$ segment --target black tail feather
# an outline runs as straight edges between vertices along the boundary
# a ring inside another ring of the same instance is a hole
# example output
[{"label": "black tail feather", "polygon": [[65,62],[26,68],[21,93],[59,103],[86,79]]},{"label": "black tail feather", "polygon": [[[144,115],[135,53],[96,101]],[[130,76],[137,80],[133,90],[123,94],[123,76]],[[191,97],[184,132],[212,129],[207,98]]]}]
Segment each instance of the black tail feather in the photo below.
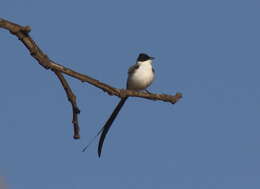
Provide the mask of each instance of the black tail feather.
[{"label": "black tail feather", "polygon": [[102,133],[100,137],[98,148],[98,156],[100,157],[101,155],[103,144],[106,136],[112,124],[122,107],[127,99],[127,96],[126,98],[122,98],[121,100],[116,107],[110,117],[100,131],[102,131]]}]

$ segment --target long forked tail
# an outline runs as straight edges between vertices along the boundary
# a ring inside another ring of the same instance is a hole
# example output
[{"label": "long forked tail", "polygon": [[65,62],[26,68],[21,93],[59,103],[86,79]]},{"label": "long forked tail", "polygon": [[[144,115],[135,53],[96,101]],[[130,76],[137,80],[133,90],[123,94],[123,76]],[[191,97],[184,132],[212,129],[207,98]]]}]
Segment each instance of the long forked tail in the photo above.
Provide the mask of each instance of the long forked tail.
[{"label": "long forked tail", "polygon": [[101,155],[103,144],[106,136],[112,124],[122,107],[126,101],[128,97],[124,98],[122,98],[118,104],[109,118],[105,124],[99,132],[98,135],[102,132],[101,136],[100,137],[98,148],[98,156],[100,157]]},{"label": "long forked tail", "polygon": [[84,148],[82,151],[82,152],[86,151],[86,150],[101,133],[102,133],[101,137],[100,138],[98,150],[99,157],[100,157],[102,149],[102,148],[104,141],[105,138],[107,133],[120,110],[124,104],[127,99],[127,96],[126,98],[122,98],[120,102],[118,104],[108,120],[107,121],[106,123],[98,132]]}]

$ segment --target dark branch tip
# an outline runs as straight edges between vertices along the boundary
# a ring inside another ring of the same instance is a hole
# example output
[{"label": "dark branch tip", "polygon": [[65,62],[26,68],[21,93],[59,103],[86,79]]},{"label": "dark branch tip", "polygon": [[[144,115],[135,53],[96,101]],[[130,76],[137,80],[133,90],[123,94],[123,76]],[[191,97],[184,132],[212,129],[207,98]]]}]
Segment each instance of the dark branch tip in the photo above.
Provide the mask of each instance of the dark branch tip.
[{"label": "dark branch tip", "polygon": [[74,135],[73,137],[75,140],[80,139],[80,135],[76,134],[78,135]]}]

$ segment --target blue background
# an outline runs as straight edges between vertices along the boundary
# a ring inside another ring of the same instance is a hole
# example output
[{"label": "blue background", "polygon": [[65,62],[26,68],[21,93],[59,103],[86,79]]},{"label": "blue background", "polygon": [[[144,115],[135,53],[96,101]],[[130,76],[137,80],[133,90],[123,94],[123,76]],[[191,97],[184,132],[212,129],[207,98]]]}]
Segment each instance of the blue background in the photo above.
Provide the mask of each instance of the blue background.
[{"label": "blue background", "polygon": [[63,89],[55,75],[39,66],[19,40],[4,30],[0,30],[1,67],[0,72],[0,122],[0,183],[8,189],[38,189],[125,188],[156,189],[160,188],[197,189],[219,188],[224,189],[260,188],[260,145],[259,132],[260,120],[259,53],[260,47],[259,0],[224,0],[212,1],[208,0],[150,1],[141,0],[123,1],[116,0],[104,1],[67,1],[3,0],[0,7],[1,17],[22,25],[30,25],[32,29],[31,35],[46,54],[52,59],[63,65],[119,88],[125,87],[128,67],[135,63],[138,53],[145,52],[155,57],[156,80],[150,88],[151,92],[173,94],[181,91],[185,97],[175,105],[136,98],[129,99],[114,123],[106,139],[101,160],[97,156],[97,140],[84,154],[80,151],[96,133],[106,120],[119,100],[86,83],[67,77],[77,97],[80,110],[81,141],[72,140],[71,108]]}]

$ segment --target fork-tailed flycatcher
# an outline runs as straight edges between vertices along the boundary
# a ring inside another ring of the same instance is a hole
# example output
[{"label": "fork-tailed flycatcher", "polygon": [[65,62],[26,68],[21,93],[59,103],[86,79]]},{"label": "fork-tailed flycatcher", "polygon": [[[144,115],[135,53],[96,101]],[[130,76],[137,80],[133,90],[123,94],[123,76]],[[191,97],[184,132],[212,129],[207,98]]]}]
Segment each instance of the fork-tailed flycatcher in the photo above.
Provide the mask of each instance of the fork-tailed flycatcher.
[{"label": "fork-tailed flycatcher", "polygon": [[[154,70],[152,66],[152,61],[154,58],[149,56],[145,53],[141,53],[138,57],[135,65],[131,66],[128,70],[127,89],[130,90],[140,91],[145,89],[150,86],[154,79]],[[96,136],[98,136],[101,132],[101,134],[98,147],[98,154],[99,158],[101,156],[102,148],[105,138],[112,124],[119,112],[122,107],[126,101],[128,97],[124,97],[126,98],[122,98],[107,121],[103,127],[101,129]],[[86,149],[90,144],[90,143],[86,146],[83,151],[87,150]]]}]

